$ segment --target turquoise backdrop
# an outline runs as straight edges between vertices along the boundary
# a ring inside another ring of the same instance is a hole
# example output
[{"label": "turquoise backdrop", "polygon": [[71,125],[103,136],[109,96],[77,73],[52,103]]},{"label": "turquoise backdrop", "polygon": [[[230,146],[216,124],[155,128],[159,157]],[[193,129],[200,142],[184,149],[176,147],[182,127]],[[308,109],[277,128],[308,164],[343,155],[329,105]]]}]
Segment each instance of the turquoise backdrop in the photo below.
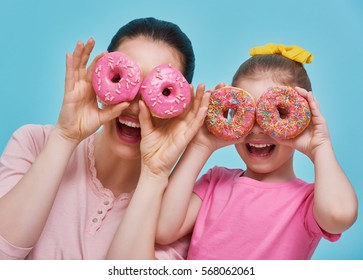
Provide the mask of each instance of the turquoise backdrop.
[{"label": "turquoise backdrop", "polygon": [[[65,66],[65,54],[72,51],[78,39],[85,41],[91,36],[95,39],[96,45],[93,56],[105,50],[111,38],[118,28],[134,18],[150,16],[175,22],[191,37],[196,53],[196,64],[194,84],[204,82],[209,89],[222,81],[229,83],[239,64],[249,57],[248,48],[272,42],[290,45],[299,45],[312,52],[315,57],[314,62],[306,67],[312,81],[314,93],[318,100],[322,111],[328,123],[337,158],[356,189],[360,202],[363,198],[362,148],[359,143],[363,138],[362,130],[363,82],[363,2],[359,0],[315,0],[295,1],[287,0],[261,1],[226,0],[222,1],[210,0],[206,1],[190,0],[178,1],[162,0],[144,1],[90,0],[86,1],[72,0],[52,1],[0,0],[0,139],[0,154],[4,148],[13,131],[24,124],[31,123],[41,124],[56,123],[62,100]],[[314,254],[313,259],[363,259],[363,222],[360,218],[335,244],[323,240]],[[232,147],[227,147],[217,152],[210,158],[203,171],[215,165],[224,165],[228,167],[245,167]],[[306,157],[298,153],[295,158],[297,175],[306,181],[313,181],[313,166]]]}]

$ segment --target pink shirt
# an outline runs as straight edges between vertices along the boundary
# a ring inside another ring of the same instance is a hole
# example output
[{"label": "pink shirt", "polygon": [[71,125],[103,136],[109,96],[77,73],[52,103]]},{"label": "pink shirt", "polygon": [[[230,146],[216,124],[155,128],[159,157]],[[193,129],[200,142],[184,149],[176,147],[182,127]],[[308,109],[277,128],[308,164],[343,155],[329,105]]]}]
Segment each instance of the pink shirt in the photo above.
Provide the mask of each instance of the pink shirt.
[{"label": "pink shirt", "polygon": [[229,169],[221,167],[214,167],[201,177],[196,186],[195,192],[203,201],[194,229],[187,259],[260,259],[264,260],[273,259],[279,260],[284,259],[310,259],[320,240],[323,237],[331,241],[337,241],[341,235],[335,235],[324,232],[318,225],[313,216],[312,210],[314,197],[313,186],[299,179],[281,183],[267,183],[258,181],[245,177],[240,177],[244,171],[237,169]]},{"label": "pink shirt", "polygon": [[[103,187],[96,175],[94,152],[94,140],[93,136],[82,142],[75,150],[70,160],[61,184],[51,212],[41,236],[33,248],[20,248],[11,244],[0,235],[0,259],[105,259],[107,251],[119,224],[131,198],[131,194],[127,193],[122,194],[118,197],[114,197],[111,191]],[[22,177],[30,167],[44,146],[48,136],[53,127],[49,126],[27,125],[16,131],[4,151],[0,159],[0,197],[10,190]],[[188,239],[184,238],[169,246],[157,246],[156,257],[160,259],[185,259],[188,246]]]}]

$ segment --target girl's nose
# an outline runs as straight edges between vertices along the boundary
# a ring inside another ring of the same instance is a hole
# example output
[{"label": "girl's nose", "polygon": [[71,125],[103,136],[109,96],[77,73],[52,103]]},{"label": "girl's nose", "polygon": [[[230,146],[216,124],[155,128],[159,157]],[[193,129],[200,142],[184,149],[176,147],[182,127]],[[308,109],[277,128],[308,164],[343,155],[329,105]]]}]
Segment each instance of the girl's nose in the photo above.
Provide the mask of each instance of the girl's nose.
[{"label": "girl's nose", "polygon": [[255,121],[254,125],[251,130],[250,133],[257,134],[264,134],[264,132],[261,127],[260,127],[256,121]]}]

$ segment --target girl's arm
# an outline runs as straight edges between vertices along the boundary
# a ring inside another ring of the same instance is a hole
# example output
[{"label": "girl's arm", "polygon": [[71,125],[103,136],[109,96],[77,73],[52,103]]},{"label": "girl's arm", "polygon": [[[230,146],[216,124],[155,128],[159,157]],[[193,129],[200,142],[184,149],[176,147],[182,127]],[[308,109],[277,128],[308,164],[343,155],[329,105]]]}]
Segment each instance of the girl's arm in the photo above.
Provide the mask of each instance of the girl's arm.
[{"label": "girl's arm", "polygon": [[[243,139],[236,141],[226,141],[219,139],[210,133],[204,125],[188,146],[182,156],[177,165],[173,171],[163,198],[156,238],[156,241],[161,244],[168,244],[191,232],[195,223],[202,201],[197,195],[193,193],[193,189],[198,176],[206,162],[214,151],[228,145],[235,144]],[[225,84],[218,84],[216,88],[225,86]]]},{"label": "girl's arm", "polygon": [[314,164],[315,176],[314,199],[314,209],[313,207],[314,216],[321,228],[330,233],[336,234],[341,233],[350,227],[355,221],[357,217],[357,208],[358,206],[356,194],[349,180],[340,166],[335,156],[326,122],[320,111],[317,100],[313,97],[312,93],[297,87],[300,94],[308,100],[311,109],[312,117],[311,123],[302,136],[295,141],[297,149],[304,153],[311,159]]},{"label": "girl's arm", "polygon": [[140,112],[139,116],[141,128],[141,134],[142,138],[140,148],[141,148],[142,164],[141,173],[137,187],[109,249],[107,256],[108,259],[155,259],[155,239],[156,229],[160,212],[160,207],[163,195],[168,182],[169,175],[171,170],[186,146],[196,133],[203,123],[207,110],[209,98],[209,93],[204,94],[204,85],[198,87],[196,96],[193,100],[191,108],[186,114],[169,120],[163,126],[155,127],[152,123],[151,116],[143,101],[139,101]]},{"label": "girl's arm", "polygon": [[[191,232],[201,205],[201,201],[199,197],[193,193],[193,189],[198,176],[206,162],[213,152],[214,151],[206,146],[202,146],[198,144],[193,140],[188,146],[175,168],[169,180],[169,183],[164,195],[162,203],[156,238],[156,242],[162,244],[169,244]],[[202,129],[206,129],[204,126]]]},{"label": "girl's arm", "polygon": [[56,196],[58,188],[69,160],[78,143],[97,130],[102,123],[115,117],[129,104],[124,104],[103,110],[98,109],[96,99],[91,87],[91,73],[94,62],[87,72],[86,65],[95,42],[91,39],[85,44],[78,42],[73,54],[67,54],[66,61],[65,89],[63,103],[56,127],[51,133],[43,149],[23,177],[10,191],[0,198],[0,235],[16,246],[26,248],[32,247],[38,239],[44,227]]}]

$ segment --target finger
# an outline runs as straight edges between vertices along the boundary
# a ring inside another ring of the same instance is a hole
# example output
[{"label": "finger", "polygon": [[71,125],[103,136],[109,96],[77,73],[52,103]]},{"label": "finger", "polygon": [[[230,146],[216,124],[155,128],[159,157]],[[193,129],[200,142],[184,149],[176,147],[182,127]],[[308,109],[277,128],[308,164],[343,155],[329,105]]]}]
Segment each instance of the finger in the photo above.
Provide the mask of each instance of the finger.
[{"label": "finger", "polygon": [[73,58],[71,54],[67,53],[66,56],[66,64],[65,83],[65,92],[69,92],[73,90],[75,83],[74,77]]},{"label": "finger", "polygon": [[215,89],[219,89],[224,87],[228,87],[229,85],[229,84],[222,82],[220,82],[220,83],[216,85]]},{"label": "finger", "polygon": [[79,69],[80,73],[80,78],[85,78],[86,76],[86,67],[91,53],[94,47],[95,43],[94,39],[92,38],[90,38],[87,42],[82,53],[82,56],[81,56]]},{"label": "finger", "polygon": [[82,53],[83,53],[84,45],[82,41],[78,41],[74,51],[73,54],[73,60],[74,76],[76,81],[78,80],[79,76],[79,75],[78,71],[81,59]]},{"label": "finger", "polygon": [[145,104],[142,100],[139,100],[139,110],[140,108],[139,117],[140,125],[141,129],[141,133],[142,137],[149,134],[153,131],[154,127],[152,121],[151,115],[150,112]]},{"label": "finger", "polygon": [[[195,96],[193,95],[191,112],[194,114],[198,111],[203,95],[205,89],[205,85],[203,84],[199,84],[197,87],[196,94]],[[192,87],[192,92],[194,91]]]},{"label": "finger", "polygon": [[102,125],[107,122],[118,117],[122,112],[124,110],[130,105],[128,102],[123,102],[115,105],[107,106],[103,107],[105,108],[99,109],[99,121],[101,125]]},{"label": "finger", "polygon": [[202,126],[204,122],[207,113],[210,95],[210,94],[211,93],[207,92],[202,95],[201,103],[195,116],[189,121],[188,125],[189,129],[186,130],[185,135],[186,139],[190,140],[194,137],[197,132]]},{"label": "finger", "polygon": [[300,87],[295,87],[295,89],[300,95],[306,99],[307,99],[308,91]]},{"label": "finger", "polygon": [[210,97],[211,92],[205,92],[202,96],[201,102],[199,107],[198,112],[196,116],[196,119],[201,121],[203,122],[206,116],[208,110]]},{"label": "finger", "polygon": [[308,102],[313,115],[316,115],[316,113],[319,113],[319,109],[317,105],[317,102],[313,96],[311,92],[309,92],[306,94],[306,98]]},{"label": "finger", "polygon": [[74,62],[75,67],[77,67],[78,69],[81,60],[81,56],[83,52],[84,47],[84,43],[83,42],[79,40],[77,43],[73,52]]},{"label": "finger", "polygon": [[310,91],[308,94],[308,100],[311,111],[312,119],[311,125],[326,125],[326,121],[321,112],[317,101]]}]

